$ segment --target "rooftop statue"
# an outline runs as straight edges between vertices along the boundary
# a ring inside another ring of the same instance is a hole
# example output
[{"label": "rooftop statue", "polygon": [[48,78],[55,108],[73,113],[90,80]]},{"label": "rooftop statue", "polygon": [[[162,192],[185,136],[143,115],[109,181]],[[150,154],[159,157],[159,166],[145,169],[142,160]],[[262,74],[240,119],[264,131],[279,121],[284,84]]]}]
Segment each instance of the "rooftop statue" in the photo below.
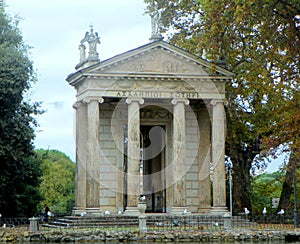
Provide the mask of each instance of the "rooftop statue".
[{"label": "rooftop statue", "polygon": [[[97,51],[97,44],[100,44],[100,37],[99,37],[97,32],[94,33],[93,28],[93,26],[90,26],[90,31],[87,31],[84,37],[81,41],[79,46],[80,54],[80,63],[82,63],[86,61],[99,61],[99,57]],[[86,56],[86,47],[84,43],[86,43],[87,42],[89,46],[89,50],[87,58]]]},{"label": "rooftop statue", "polygon": [[153,0],[149,8],[149,13],[151,18],[151,22],[152,32],[150,40],[154,41],[163,39],[161,33],[159,33],[159,27],[161,19],[161,12],[156,1],[154,0]]},{"label": "rooftop statue", "polygon": [[86,46],[85,45],[81,43],[79,46],[80,54],[80,63],[82,63],[86,61]]}]

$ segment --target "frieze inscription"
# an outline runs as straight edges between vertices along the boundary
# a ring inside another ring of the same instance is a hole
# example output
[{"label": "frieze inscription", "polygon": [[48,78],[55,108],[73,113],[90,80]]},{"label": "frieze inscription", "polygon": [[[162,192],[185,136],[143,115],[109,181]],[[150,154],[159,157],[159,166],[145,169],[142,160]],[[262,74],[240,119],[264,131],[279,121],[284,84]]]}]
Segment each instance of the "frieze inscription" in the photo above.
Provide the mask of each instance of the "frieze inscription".
[{"label": "frieze inscription", "polygon": [[201,99],[202,97],[200,93],[196,92],[167,92],[161,91],[163,92],[157,91],[116,91],[116,97],[130,97],[149,98],[184,98],[197,99]]}]

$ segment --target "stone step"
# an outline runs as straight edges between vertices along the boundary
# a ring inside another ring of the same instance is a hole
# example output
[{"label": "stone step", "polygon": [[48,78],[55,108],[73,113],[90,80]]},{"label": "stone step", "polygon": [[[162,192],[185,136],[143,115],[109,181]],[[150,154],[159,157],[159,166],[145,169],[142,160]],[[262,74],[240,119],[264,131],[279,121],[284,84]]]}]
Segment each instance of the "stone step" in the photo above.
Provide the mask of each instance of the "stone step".
[{"label": "stone step", "polygon": [[[114,215],[104,216],[98,217],[86,216],[82,217],[76,216],[67,216],[53,220],[54,221],[49,220],[49,223],[42,225],[48,227],[55,228],[61,227],[65,228],[72,227],[82,228],[105,227],[128,226],[129,227],[138,226],[138,216]],[[221,216],[211,216],[195,215],[179,216],[171,215],[165,214],[167,215],[146,215],[147,225],[152,226],[218,226],[223,226],[224,222],[224,218]],[[245,227],[253,228],[257,226],[257,223],[251,221],[239,216],[235,216],[231,219],[233,220],[233,225],[244,228]]]},{"label": "stone step", "polygon": [[48,221],[50,222],[42,226],[54,228],[52,227],[64,227],[66,228],[70,227],[87,228],[100,227],[129,226],[138,226],[138,219],[137,217],[127,216],[120,216],[98,217],[89,217],[66,216],[66,217],[57,219],[52,221]]}]

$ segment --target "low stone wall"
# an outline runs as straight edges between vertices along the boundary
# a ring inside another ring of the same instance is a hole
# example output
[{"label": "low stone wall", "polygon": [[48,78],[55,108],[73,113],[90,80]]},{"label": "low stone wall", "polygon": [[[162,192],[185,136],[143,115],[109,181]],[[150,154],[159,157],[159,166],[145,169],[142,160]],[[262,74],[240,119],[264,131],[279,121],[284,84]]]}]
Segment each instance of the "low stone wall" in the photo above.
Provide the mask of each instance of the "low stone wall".
[{"label": "low stone wall", "polygon": [[168,242],[188,242],[211,241],[226,241],[230,242],[237,241],[268,241],[283,240],[287,237],[293,237],[293,240],[299,240],[300,232],[296,231],[269,231],[265,230],[261,231],[240,230],[211,232],[197,231],[182,231],[154,232],[156,231],[141,233],[137,231],[106,231],[94,229],[90,230],[70,229],[60,229],[45,231],[28,232],[28,228],[23,228],[8,228],[0,230],[0,243],[7,242],[95,242],[124,241],[128,242],[138,241],[140,242],[145,241],[152,242],[150,241],[161,242],[159,241]]}]

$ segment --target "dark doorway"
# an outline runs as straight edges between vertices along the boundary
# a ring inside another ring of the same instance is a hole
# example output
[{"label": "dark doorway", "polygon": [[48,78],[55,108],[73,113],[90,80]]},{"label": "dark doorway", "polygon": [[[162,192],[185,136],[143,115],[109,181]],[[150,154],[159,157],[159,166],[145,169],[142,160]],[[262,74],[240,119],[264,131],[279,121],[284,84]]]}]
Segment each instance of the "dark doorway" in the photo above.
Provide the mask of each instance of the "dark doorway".
[{"label": "dark doorway", "polygon": [[147,207],[146,212],[150,212],[157,213],[166,211],[166,202],[165,181],[165,150],[166,137],[165,126],[159,125],[141,125],[140,132],[141,130],[141,164],[143,176],[142,185],[142,191],[146,198]]}]

